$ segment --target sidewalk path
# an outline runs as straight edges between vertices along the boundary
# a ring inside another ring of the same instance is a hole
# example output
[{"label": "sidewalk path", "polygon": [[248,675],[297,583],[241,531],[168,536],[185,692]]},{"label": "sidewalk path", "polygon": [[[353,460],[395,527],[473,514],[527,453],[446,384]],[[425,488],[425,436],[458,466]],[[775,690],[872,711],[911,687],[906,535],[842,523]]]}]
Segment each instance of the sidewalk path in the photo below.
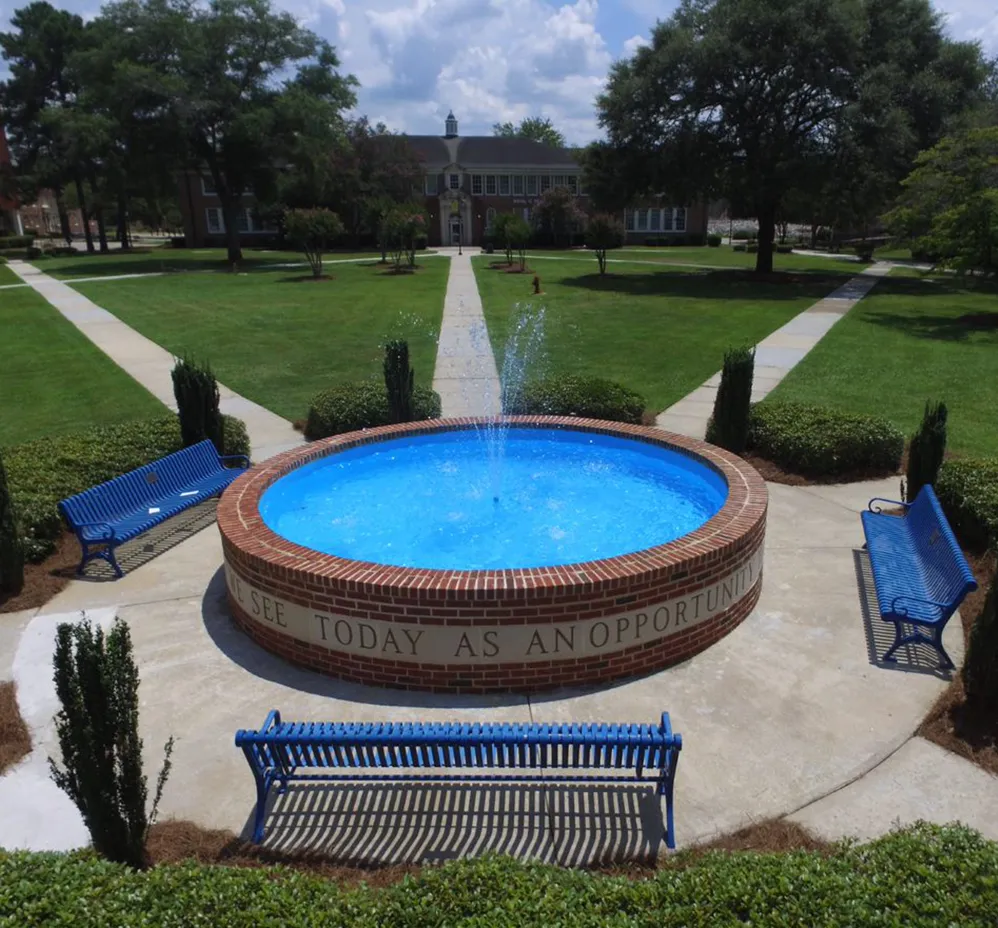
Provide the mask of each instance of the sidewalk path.
[{"label": "sidewalk path", "polygon": [[[869,267],[825,298],[819,301],[762,340],[756,347],[755,373],[751,401],[758,402],[765,398],[851,308],[870,292],[879,280],[890,272],[892,264],[878,263]],[[655,423],[665,430],[701,439],[705,436],[707,422],[712,413],[721,375],[718,371],[701,386],[658,415]]]},{"label": "sidewalk path", "polygon": [[441,254],[450,255],[450,266],[432,388],[441,395],[442,415],[446,418],[469,416],[491,416],[500,414],[500,387],[497,369],[484,317],[482,304],[469,254],[458,255],[457,250],[440,249]]},{"label": "sidewalk path", "polygon": [[[148,339],[62,281],[56,280],[23,261],[10,261],[7,266],[42,296],[110,358],[170,409],[176,410],[171,377],[175,359],[172,354]],[[250,438],[252,455],[255,460],[261,460],[301,443],[303,439],[286,420],[219,383],[222,412],[240,418],[245,422]]]}]

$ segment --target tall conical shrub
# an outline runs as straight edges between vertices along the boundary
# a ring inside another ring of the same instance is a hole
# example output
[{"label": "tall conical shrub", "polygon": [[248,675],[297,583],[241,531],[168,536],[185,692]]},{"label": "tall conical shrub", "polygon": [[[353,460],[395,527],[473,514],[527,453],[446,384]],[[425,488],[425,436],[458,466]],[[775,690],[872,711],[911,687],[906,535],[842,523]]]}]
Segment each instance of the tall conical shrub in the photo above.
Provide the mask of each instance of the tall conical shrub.
[{"label": "tall conical shrub", "polygon": [[219,408],[219,393],[217,381],[209,365],[185,356],[177,361],[172,372],[172,377],[183,444],[188,447],[206,439],[211,439],[220,455],[225,453],[222,415]]},{"label": "tall conical shrub", "polygon": [[2,456],[0,456],[0,593],[16,595],[22,591],[24,580],[24,549],[23,540],[16,520]]},{"label": "tall conical shrub", "polygon": [[730,348],[725,354],[720,385],[717,392],[712,416],[707,427],[707,441],[740,455],[747,447],[755,353],[753,347]]},{"label": "tall conical shrub", "polygon": [[998,712],[998,583],[993,581],[982,610],[975,621],[971,633],[962,674],[968,703],[975,707]]},{"label": "tall conical shrub", "polygon": [[391,340],[385,345],[384,373],[391,423],[399,423],[413,421],[413,402],[414,372],[410,365],[408,343],[404,340]]},{"label": "tall conical shrub", "polygon": [[146,865],[144,845],[171,767],[172,737],[166,744],[164,765],[159,775],[151,811],[146,815],[147,787],[142,768],[142,741],[139,735],[138,675],[127,625],[118,620],[107,635],[85,620],[74,624],[59,624],[53,661],[56,691],[61,707],[54,721],[61,754],[61,767],[50,757],[49,762],[52,778],[77,806],[89,831],[95,849],[107,859],[140,868]]},{"label": "tall conical shrub", "polygon": [[931,485],[935,483],[944,458],[947,436],[947,408],[944,403],[927,401],[920,427],[911,438],[909,444],[905,484],[905,502],[912,502],[924,485]]}]

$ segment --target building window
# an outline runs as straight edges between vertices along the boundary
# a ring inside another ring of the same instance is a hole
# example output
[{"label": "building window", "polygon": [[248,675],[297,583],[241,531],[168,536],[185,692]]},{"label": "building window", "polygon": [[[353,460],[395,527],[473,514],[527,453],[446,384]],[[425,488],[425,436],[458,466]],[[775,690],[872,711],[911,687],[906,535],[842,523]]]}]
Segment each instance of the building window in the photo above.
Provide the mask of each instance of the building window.
[{"label": "building window", "polygon": [[641,209],[637,211],[635,227],[637,231],[646,231],[648,227],[648,209]]},{"label": "building window", "polygon": [[528,175],[526,178],[526,194],[529,196],[536,196],[538,192],[538,177],[535,175]]},{"label": "building window", "polygon": [[207,229],[209,233],[222,233],[225,231],[223,214],[221,209],[216,207],[210,207],[206,209],[206,217]]},{"label": "building window", "polygon": [[425,178],[425,195],[430,196],[434,196],[438,195],[438,175],[434,174],[427,174]]},{"label": "building window", "polygon": [[497,191],[496,175],[487,175],[485,178],[485,193],[489,196],[495,196]]},{"label": "building window", "polygon": [[531,211],[529,207],[524,207],[522,210],[522,216],[525,221],[530,222],[530,217]]},{"label": "building window", "polygon": [[449,174],[449,189],[453,191],[460,190],[461,184],[461,178],[459,174]]},{"label": "building window", "polygon": [[241,209],[238,214],[238,230],[242,233],[250,233],[253,229],[252,222],[252,218],[248,209]]},{"label": "building window", "polygon": [[490,206],[486,211],[486,230],[491,230],[496,216],[496,209]]},{"label": "building window", "polygon": [[552,179],[552,185],[555,187],[566,187],[566,177],[563,175],[555,175]]},{"label": "building window", "polygon": [[206,195],[217,195],[217,192],[213,178],[209,175],[202,175],[201,180],[203,193]]},{"label": "building window", "polygon": [[540,192],[543,193],[551,188],[551,175],[540,175]]},{"label": "building window", "polygon": [[472,195],[482,195],[483,187],[482,175],[472,175]]},{"label": "building window", "polygon": [[662,231],[673,231],[673,212],[672,208],[662,209]]},{"label": "building window", "polygon": [[675,230],[678,232],[682,232],[686,230],[686,209],[682,207],[675,209]]},{"label": "building window", "polygon": [[510,175],[500,175],[498,179],[499,183],[499,194],[502,196],[510,196]]},{"label": "building window", "polygon": [[659,231],[660,225],[660,219],[662,211],[658,209],[651,209],[649,217],[649,226],[648,224],[649,231]]},{"label": "building window", "polygon": [[578,175],[569,175],[567,178],[567,187],[572,194],[577,196],[579,192]]},{"label": "building window", "polygon": [[524,179],[523,175],[512,175],[512,192],[514,196],[522,196],[524,192]]},{"label": "building window", "polygon": [[635,231],[635,211],[629,209],[625,211],[625,225],[626,231]]}]

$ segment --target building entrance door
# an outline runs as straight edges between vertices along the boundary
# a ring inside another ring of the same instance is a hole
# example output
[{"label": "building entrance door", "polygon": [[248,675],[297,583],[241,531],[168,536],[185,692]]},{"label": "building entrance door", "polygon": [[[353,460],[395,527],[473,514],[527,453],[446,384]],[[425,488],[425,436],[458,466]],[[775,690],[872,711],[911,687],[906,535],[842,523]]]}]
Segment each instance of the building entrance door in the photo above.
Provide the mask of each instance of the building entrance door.
[{"label": "building entrance door", "polygon": [[450,219],[451,243],[453,245],[457,245],[461,244],[461,222],[459,218],[455,217]]}]

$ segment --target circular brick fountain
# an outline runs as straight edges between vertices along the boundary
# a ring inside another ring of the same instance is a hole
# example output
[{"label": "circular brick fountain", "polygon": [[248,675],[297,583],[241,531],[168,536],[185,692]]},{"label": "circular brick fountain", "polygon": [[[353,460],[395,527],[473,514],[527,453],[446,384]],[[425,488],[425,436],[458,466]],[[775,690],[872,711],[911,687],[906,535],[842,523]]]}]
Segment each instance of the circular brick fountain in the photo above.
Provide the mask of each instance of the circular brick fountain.
[{"label": "circular brick fountain", "polygon": [[291,542],[268,528],[260,513],[260,498],[273,483],[309,462],[359,446],[405,436],[477,428],[482,422],[469,419],[412,423],[345,434],[281,454],[251,469],[228,488],[219,504],[218,522],[223,544],[228,599],[234,621],[262,647],[298,665],[357,683],[448,693],[532,692],[561,686],[594,684],[647,673],[689,658],[723,637],[750,613],[761,591],[767,494],[763,479],[741,459],[713,446],[653,428],[571,418],[517,417],[507,420],[509,428],[560,429],[601,434],[661,446],[703,463],[727,482],[727,498],[720,510],[698,529],[666,544],[617,557],[560,566],[499,570],[436,570],[389,566],[331,556]]}]

